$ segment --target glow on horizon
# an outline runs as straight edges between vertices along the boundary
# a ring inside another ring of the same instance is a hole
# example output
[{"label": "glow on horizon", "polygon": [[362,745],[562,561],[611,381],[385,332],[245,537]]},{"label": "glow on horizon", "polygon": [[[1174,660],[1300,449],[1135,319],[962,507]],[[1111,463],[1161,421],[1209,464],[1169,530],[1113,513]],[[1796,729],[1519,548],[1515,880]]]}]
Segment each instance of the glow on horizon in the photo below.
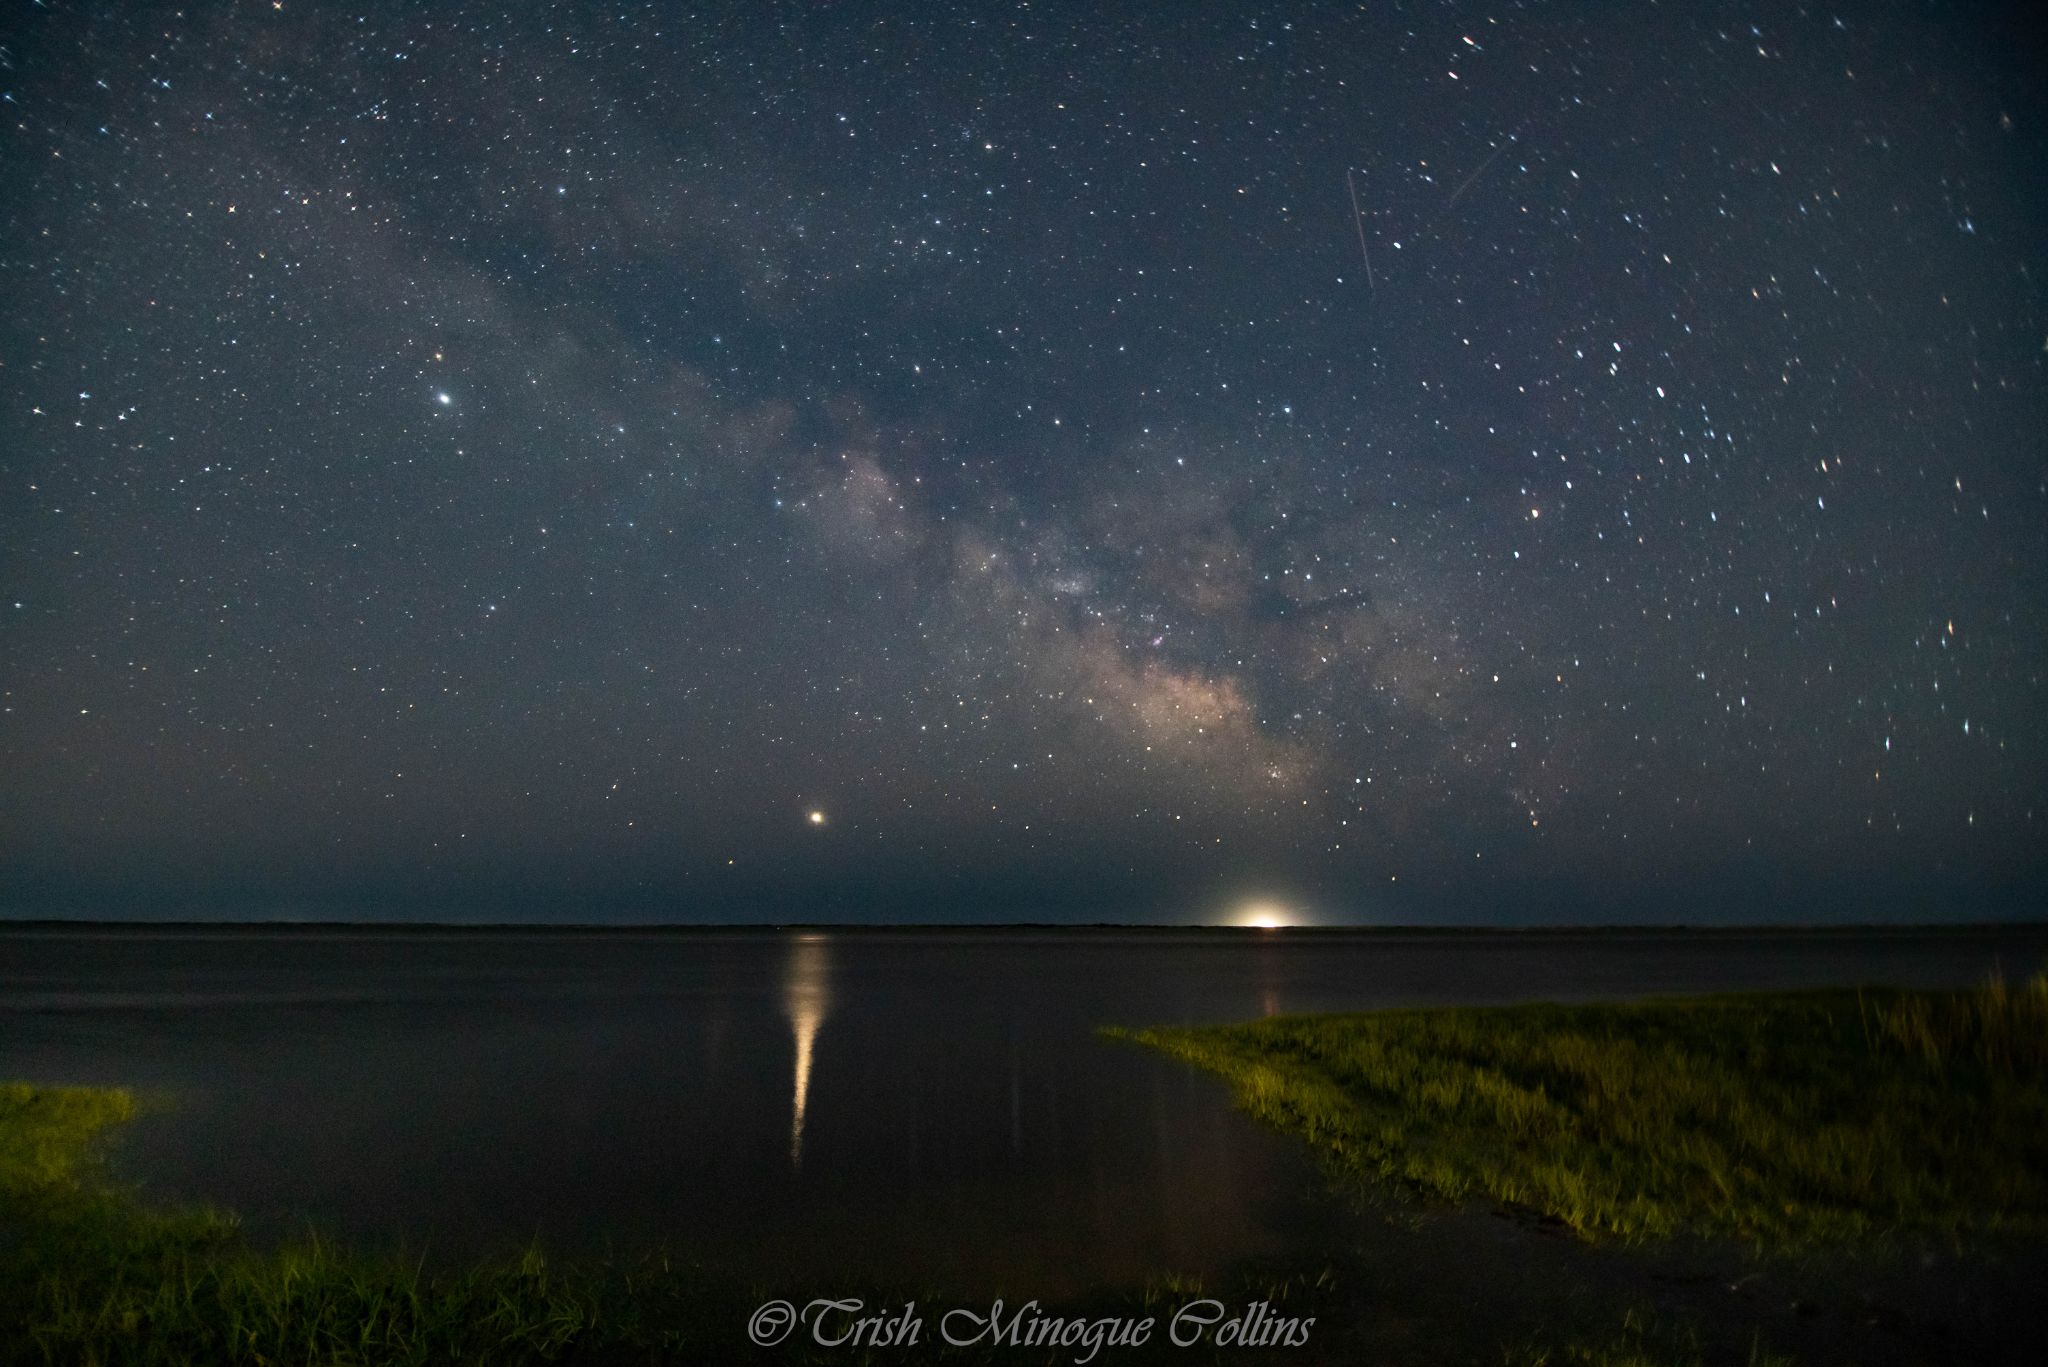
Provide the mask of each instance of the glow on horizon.
[{"label": "glow on horizon", "polygon": [[1299,920],[1289,908],[1275,902],[1261,901],[1247,904],[1239,910],[1232,923],[1241,927],[1268,930],[1276,930],[1300,924]]}]

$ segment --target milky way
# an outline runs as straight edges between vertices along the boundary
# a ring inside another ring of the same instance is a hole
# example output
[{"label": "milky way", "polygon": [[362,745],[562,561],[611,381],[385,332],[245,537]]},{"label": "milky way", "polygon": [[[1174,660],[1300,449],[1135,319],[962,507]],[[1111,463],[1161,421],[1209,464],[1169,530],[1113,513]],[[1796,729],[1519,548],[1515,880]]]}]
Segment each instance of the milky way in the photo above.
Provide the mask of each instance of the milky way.
[{"label": "milky way", "polygon": [[1316,919],[1373,921],[1998,916],[2038,909],[2044,862],[2048,396],[2042,52],[2018,10],[1676,6],[337,6],[17,7],[0,48],[0,907],[13,914],[1199,920],[1254,895]]}]

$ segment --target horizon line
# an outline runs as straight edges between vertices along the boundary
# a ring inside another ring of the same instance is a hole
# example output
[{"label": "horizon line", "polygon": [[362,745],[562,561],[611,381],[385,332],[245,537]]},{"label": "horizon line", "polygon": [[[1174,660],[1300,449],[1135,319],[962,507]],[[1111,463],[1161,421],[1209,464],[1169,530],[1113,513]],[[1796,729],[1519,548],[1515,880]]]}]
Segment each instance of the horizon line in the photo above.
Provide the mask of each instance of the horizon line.
[{"label": "horizon line", "polygon": [[1255,926],[1224,922],[1039,921],[943,922],[755,921],[727,922],[627,921],[494,921],[356,920],[317,918],[213,919],[170,918],[10,917],[0,913],[0,932],[34,929],[163,930],[325,930],[561,933],[734,932],[769,933],[830,931],[851,933],[1019,931],[1225,931],[1257,936],[1288,934],[1371,933],[1379,934],[1655,932],[1659,933],[1736,934],[1775,931],[1846,933],[1863,932],[2048,930],[2048,916],[2006,920],[1825,922],[1821,921],[1690,922],[1618,921],[1509,924],[1494,922],[1403,923],[1338,923]]}]

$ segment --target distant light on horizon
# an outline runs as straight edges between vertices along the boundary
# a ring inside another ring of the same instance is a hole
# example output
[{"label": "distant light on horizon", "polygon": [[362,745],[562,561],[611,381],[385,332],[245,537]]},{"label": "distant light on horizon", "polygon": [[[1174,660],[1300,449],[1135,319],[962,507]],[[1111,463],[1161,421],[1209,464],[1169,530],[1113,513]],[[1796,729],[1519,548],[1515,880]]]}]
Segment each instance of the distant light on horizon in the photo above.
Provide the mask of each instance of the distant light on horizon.
[{"label": "distant light on horizon", "polygon": [[1281,904],[1267,901],[1260,901],[1247,904],[1239,910],[1232,923],[1240,927],[1275,930],[1299,924],[1299,920],[1291,909]]}]

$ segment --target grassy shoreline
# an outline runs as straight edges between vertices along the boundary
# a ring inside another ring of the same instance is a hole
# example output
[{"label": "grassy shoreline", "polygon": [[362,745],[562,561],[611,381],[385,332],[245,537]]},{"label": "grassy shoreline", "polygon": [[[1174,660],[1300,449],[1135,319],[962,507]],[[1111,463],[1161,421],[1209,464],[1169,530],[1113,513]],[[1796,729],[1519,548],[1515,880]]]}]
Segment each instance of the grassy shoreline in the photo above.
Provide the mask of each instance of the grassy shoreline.
[{"label": "grassy shoreline", "polygon": [[[1306,1139],[1345,1180],[1517,1206],[1609,1243],[1696,1232],[1763,1243],[1866,1242],[1890,1232],[2048,1232],[2048,977],[1966,993],[1819,992],[1597,1005],[1375,1012],[1186,1030],[1110,1031],[1223,1075],[1254,1115]],[[221,1211],[154,1207],[113,1181],[101,1158],[103,1140],[139,1111],[128,1091],[0,1084],[0,1364],[270,1364],[1043,1361],[1033,1352],[751,1348],[743,1327],[766,1293],[701,1267],[654,1255],[633,1263],[553,1263],[539,1249],[454,1267],[309,1239],[258,1247]],[[1615,1303],[1605,1334],[1587,1316],[1501,1324],[1492,1345],[1506,1363],[1605,1366],[1775,1361],[1750,1337],[1746,1357],[1707,1356],[1684,1321]],[[1284,1360],[1344,1362],[1402,1332],[1359,1267],[1250,1269],[1206,1294],[1322,1316],[1313,1350]],[[1050,1309],[1065,1315],[1134,1316],[1200,1291],[1170,1280]],[[1167,1350],[1105,1353],[1097,1361],[1237,1361],[1233,1354]],[[1495,1327],[1467,1325],[1452,1360],[1466,1361]],[[939,1299],[870,1287],[869,1305]]]},{"label": "grassy shoreline", "polygon": [[1558,1222],[1582,1237],[1640,1239],[1696,1234],[1780,1245],[1872,1239],[1894,1233],[2048,1232],[2048,974],[2013,990],[1996,981],[1970,992],[1879,989],[1736,995],[1608,1004],[1451,1008],[1278,1018],[1234,1026],[1108,1031],[1225,1077],[1245,1111],[1308,1142],[1345,1180],[1398,1186],[1449,1201],[1482,1200]]},{"label": "grassy shoreline", "polygon": [[[104,1164],[103,1140],[141,1109],[126,1089],[0,1083],[0,1367],[18,1363],[86,1367],[184,1367],[192,1363],[322,1367],[437,1367],[441,1364],[892,1363],[1072,1362],[1075,1354],[986,1345],[948,1346],[928,1334],[914,1351],[864,1345],[819,1346],[798,1335],[764,1348],[748,1342],[749,1317],[775,1293],[711,1268],[653,1253],[634,1260],[552,1261],[536,1243],[516,1255],[450,1266],[391,1251],[366,1252],[313,1236],[266,1247],[246,1238],[233,1215],[209,1209],[155,1207],[113,1181]],[[1139,1288],[1106,1289],[1042,1311],[1062,1320],[1154,1317],[1203,1294],[1241,1307],[1259,1299],[1288,1317],[1310,1316],[1328,1293],[1327,1273],[1291,1266],[1242,1269],[1206,1291],[1200,1281],[1166,1277]],[[829,1292],[875,1307],[977,1305],[913,1288],[872,1286],[857,1272]],[[1237,1360],[1234,1354],[1176,1349],[1161,1336],[1144,1348],[1097,1353],[1095,1361],[1184,1364]]]},{"label": "grassy shoreline", "polygon": [[82,1363],[540,1361],[553,1357],[594,1319],[593,1287],[555,1276],[537,1252],[520,1260],[431,1275],[399,1258],[359,1256],[313,1238],[271,1251],[248,1246],[233,1216],[206,1208],[156,1208],[111,1182],[100,1154],[107,1132],[135,1118],[139,1104],[126,1089],[0,1084],[0,1324],[0,1362]]}]

